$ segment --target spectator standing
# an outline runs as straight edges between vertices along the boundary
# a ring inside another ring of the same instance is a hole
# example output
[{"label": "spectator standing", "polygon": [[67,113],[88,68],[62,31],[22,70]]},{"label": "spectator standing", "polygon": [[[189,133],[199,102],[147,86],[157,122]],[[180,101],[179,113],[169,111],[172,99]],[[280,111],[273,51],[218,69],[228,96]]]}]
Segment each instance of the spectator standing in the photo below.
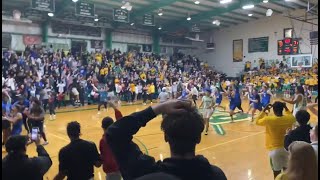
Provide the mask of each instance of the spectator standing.
[{"label": "spectator standing", "polygon": [[[109,145],[108,144],[106,138],[106,133],[109,126],[114,122],[112,118],[110,117],[105,117],[102,121],[102,128],[104,131],[104,133],[102,139],[101,138],[99,148],[100,150],[102,163],[103,165],[103,169],[104,171],[107,175],[106,179],[109,180],[121,180],[121,176],[119,168],[114,156]],[[123,117],[122,116],[121,112],[119,111],[113,103],[109,103],[110,106],[114,109],[115,113],[116,120],[118,120]]]},{"label": "spectator standing", "polygon": [[318,160],[318,123],[315,127],[314,126],[310,132],[310,136],[311,144],[315,152],[317,158]]},{"label": "spectator standing", "polygon": [[43,146],[40,145],[40,137],[36,142],[38,157],[31,158],[30,159],[26,153],[28,139],[26,136],[22,136],[18,135],[19,136],[13,136],[9,138],[5,146],[8,153],[9,154],[2,159],[2,180],[16,180],[20,179],[31,180],[42,180],[44,175],[49,169],[52,165],[51,159],[49,155],[46,151]]},{"label": "spectator standing", "polygon": [[[259,115],[256,120],[256,124],[260,126],[266,126],[266,147],[269,151],[269,155],[273,172],[275,177],[280,174],[281,170],[287,167],[288,156],[288,152],[284,149],[284,138],[287,129],[292,127],[292,126],[296,120],[287,107],[284,103],[278,101],[271,105],[272,104],[267,105]],[[269,111],[272,107],[275,115],[276,116],[267,116],[265,111]],[[285,114],[282,113],[285,108]]]},{"label": "spectator standing", "polygon": [[311,145],[305,142],[301,141],[296,141],[291,144],[288,149],[289,149],[289,154],[288,169],[287,169],[276,177],[276,180],[317,180],[318,178],[318,170],[316,158],[314,151]]},{"label": "spectator standing", "polygon": [[81,132],[79,123],[75,121],[68,123],[67,128],[67,133],[71,141],[71,142],[60,150],[59,155],[59,173],[55,176],[54,180],[63,180],[67,176],[69,180],[94,180],[94,170],[93,166],[100,167],[101,165],[100,157],[96,145],[92,142],[80,139]]},{"label": "spectator standing", "polygon": [[[152,106],[144,110],[122,118],[111,125],[107,130],[106,137],[120,167],[121,173],[124,179],[129,180],[153,173],[160,172],[168,173],[184,180],[204,179],[207,180],[227,180],[222,170],[215,166],[210,165],[207,159],[200,155],[195,156],[195,150],[196,144],[200,143],[201,139],[201,133],[204,129],[204,120],[192,107],[190,102],[174,100],[176,101],[169,101]],[[140,128],[145,126],[148,122],[160,114],[165,114],[161,127],[164,132],[165,141],[170,144],[171,157],[163,160],[156,163],[154,158],[147,155],[143,154],[136,144],[132,140],[133,136]]]},{"label": "spectator standing", "polygon": [[310,118],[310,114],[305,110],[301,110],[297,112],[295,117],[298,123],[298,125],[294,130],[288,129],[285,136],[284,146],[285,144],[285,148],[287,151],[289,146],[292,142],[297,141],[303,141],[309,143],[311,143],[310,138],[310,131],[312,128],[308,123]]}]

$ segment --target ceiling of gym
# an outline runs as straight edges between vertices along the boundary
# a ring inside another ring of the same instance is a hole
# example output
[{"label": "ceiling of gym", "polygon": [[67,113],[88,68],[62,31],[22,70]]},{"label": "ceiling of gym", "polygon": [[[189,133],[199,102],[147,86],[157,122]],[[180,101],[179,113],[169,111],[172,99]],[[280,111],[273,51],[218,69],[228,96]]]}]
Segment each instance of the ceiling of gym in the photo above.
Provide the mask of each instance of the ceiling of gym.
[{"label": "ceiling of gym", "polygon": [[[132,6],[130,13],[130,23],[117,23],[113,21],[113,8],[120,8],[123,4],[123,0],[85,0],[95,4],[95,13],[99,18],[99,22],[94,22],[92,17],[80,17],[75,15],[75,3],[71,0],[55,0],[55,8],[54,17],[49,18],[46,12],[42,12],[31,8],[31,0],[2,0],[2,15],[7,15],[12,16],[12,11],[16,9],[22,12],[22,17],[27,18],[33,21],[45,21],[49,20],[60,21],[66,23],[70,23],[81,24],[91,26],[109,27],[113,28],[122,27],[134,28],[129,25],[134,22],[134,27],[141,27],[143,15],[147,13],[154,13],[156,27],[146,27],[142,29],[158,30],[159,25],[167,32],[177,32],[182,30],[189,29],[196,24],[202,31],[210,29],[228,27],[262,18],[265,18],[267,9],[272,9],[274,14],[282,14],[288,11],[298,9],[303,9],[307,10],[308,6],[308,0],[270,0],[266,3],[261,2],[264,0],[249,0],[256,6],[252,9],[243,10],[242,7],[244,0],[234,0],[230,3],[226,4],[222,4],[217,0],[199,0],[200,4],[195,4],[195,0],[128,0]],[[310,0],[309,7],[315,7],[308,12],[314,14],[318,14],[318,0]],[[213,20],[220,20],[219,26],[213,24]],[[162,8],[163,15],[159,17],[158,12]],[[191,20],[187,21],[187,16],[191,16]],[[247,15],[252,13],[252,17]]]}]

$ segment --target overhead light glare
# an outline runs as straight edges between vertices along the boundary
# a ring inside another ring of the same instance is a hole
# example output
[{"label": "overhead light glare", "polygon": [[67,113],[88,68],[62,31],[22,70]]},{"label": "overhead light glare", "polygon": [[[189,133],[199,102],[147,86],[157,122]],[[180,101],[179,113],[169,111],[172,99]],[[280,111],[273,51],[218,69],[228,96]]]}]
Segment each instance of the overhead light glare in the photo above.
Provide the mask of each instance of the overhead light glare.
[{"label": "overhead light glare", "polygon": [[162,27],[160,25],[158,29],[161,30],[162,30]]},{"label": "overhead light glare", "polygon": [[100,20],[97,18],[94,19],[95,23],[96,22]]},{"label": "overhead light glare", "polygon": [[224,4],[231,3],[233,1],[231,0],[220,0],[220,4]]},{"label": "overhead light glare", "polygon": [[158,15],[161,16],[163,15],[163,10],[161,9],[158,10]]},{"label": "overhead light glare", "polygon": [[133,23],[129,24],[132,26],[135,24]]},{"label": "overhead light glare", "polygon": [[215,20],[211,23],[218,26],[220,25],[220,21],[219,20]]},{"label": "overhead light glare", "polygon": [[249,17],[253,16],[253,14],[249,13],[251,14],[248,14]]},{"label": "overhead light glare", "polygon": [[268,3],[268,0],[263,0],[263,3]]},{"label": "overhead light glare", "polygon": [[196,1],[193,3],[197,4],[200,4],[200,1]]},{"label": "overhead light glare", "polygon": [[55,15],[53,13],[49,12],[48,15],[49,17],[53,17]]},{"label": "overhead light glare", "polygon": [[273,10],[272,9],[268,9],[266,13],[266,16],[269,17],[273,14]]},{"label": "overhead light glare", "polygon": [[72,0],[72,2],[76,3],[77,2],[79,1],[77,0]]},{"label": "overhead light glare", "polygon": [[244,9],[250,9],[254,8],[254,5],[252,4],[247,4],[249,5],[245,5],[241,8]]}]

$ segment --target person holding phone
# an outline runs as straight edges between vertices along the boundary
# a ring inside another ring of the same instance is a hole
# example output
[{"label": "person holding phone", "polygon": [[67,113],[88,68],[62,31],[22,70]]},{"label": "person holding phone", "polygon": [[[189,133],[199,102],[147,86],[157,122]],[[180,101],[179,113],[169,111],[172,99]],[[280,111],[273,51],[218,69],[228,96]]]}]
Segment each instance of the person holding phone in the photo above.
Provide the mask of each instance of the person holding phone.
[{"label": "person holding phone", "polygon": [[2,179],[5,180],[23,179],[28,180],[42,180],[45,173],[47,173],[52,165],[52,161],[49,155],[42,145],[40,145],[40,139],[39,137],[35,140],[36,148],[38,155],[37,157],[29,158],[27,154],[26,154],[28,138],[27,136],[15,135],[16,136],[11,136],[8,140],[5,145],[6,150],[8,153],[2,160]]},{"label": "person holding phone", "polygon": [[[287,107],[286,104],[278,101],[273,104],[268,104],[259,115],[256,119],[256,123],[258,126],[262,126],[266,127],[266,147],[269,151],[269,155],[272,168],[275,179],[280,172],[287,167],[288,157],[288,153],[284,147],[284,140],[287,129],[291,128],[293,124],[294,124],[296,120]],[[266,112],[270,110],[272,108],[275,116],[268,116]],[[283,109],[285,111],[283,114]]]}]

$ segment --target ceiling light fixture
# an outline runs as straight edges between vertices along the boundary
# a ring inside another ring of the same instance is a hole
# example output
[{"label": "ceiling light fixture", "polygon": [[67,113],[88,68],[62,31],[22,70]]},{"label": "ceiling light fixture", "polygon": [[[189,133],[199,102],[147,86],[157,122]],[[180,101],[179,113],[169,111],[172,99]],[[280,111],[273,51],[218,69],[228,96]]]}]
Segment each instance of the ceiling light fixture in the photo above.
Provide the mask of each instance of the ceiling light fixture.
[{"label": "ceiling light fixture", "polygon": [[158,10],[158,15],[161,16],[163,15],[163,10],[161,9]]},{"label": "ceiling light fixture", "polygon": [[129,11],[133,10],[132,9],[132,4],[131,6],[130,2],[126,1],[122,1],[122,4],[121,9],[125,9]]},{"label": "ceiling light fixture", "polygon": [[246,9],[244,10],[249,9],[250,9],[254,8],[254,4],[248,4],[243,6],[242,5],[242,9]]},{"label": "ceiling light fixture", "polygon": [[160,25],[158,29],[161,30],[162,30],[162,27]]},{"label": "ceiling light fixture", "polygon": [[49,17],[53,17],[55,15],[51,12],[49,12],[48,15]]},{"label": "ceiling light fixture", "polygon": [[198,1],[194,1],[195,4],[200,4],[200,1],[196,0]]},{"label": "ceiling light fixture", "polygon": [[219,26],[220,25],[220,21],[219,20],[215,20],[211,23],[216,25]]},{"label": "ceiling light fixture", "polygon": [[220,4],[224,4],[231,3],[233,1],[231,0],[220,0]]},{"label": "ceiling light fixture", "polygon": [[263,3],[268,3],[268,0],[263,0]]},{"label": "ceiling light fixture", "polygon": [[273,14],[273,10],[272,9],[268,9],[266,13],[266,16],[269,17]]},{"label": "ceiling light fixture", "polygon": [[129,24],[132,26],[135,24],[133,23]]},{"label": "ceiling light fixture", "polygon": [[248,15],[249,17],[253,16],[253,14],[249,13]]},{"label": "ceiling light fixture", "polygon": [[94,18],[95,23],[96,22],[99,21],[98,15],[95,15]]},{"label": "ceiling light fixture", "polygon": [[72,2],[76,3],[77,2],[79,1],[77,0],[72,0]]},{"label": "ceiling light fixture", "polygon": [[191,17],[189,13],[188,14],[187,21],[190,21],[191,19]]}]

